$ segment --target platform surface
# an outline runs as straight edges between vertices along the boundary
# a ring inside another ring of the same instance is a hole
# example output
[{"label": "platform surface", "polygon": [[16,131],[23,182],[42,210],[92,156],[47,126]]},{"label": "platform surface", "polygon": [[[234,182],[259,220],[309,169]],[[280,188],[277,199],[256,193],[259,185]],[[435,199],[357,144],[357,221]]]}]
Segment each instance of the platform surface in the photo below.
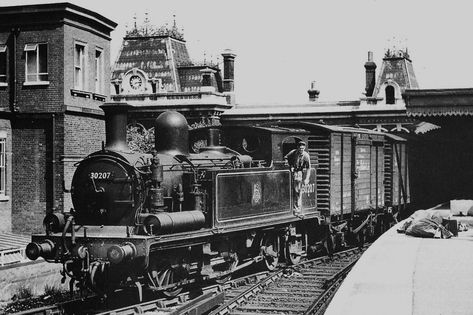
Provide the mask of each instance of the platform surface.
[{"label": "platform surface", "polygon": [[394,314],[398,315],[409,314],[443,314],[473,314],[473,217],[453,217],[470,225],[468,232],[459,232],[459,236],[446,239],[418,238],[401,234],[396,231],[403,222],[399,223],[384,234],[365,252],[344,281],[326,311],[324,315],[371,314]]}]

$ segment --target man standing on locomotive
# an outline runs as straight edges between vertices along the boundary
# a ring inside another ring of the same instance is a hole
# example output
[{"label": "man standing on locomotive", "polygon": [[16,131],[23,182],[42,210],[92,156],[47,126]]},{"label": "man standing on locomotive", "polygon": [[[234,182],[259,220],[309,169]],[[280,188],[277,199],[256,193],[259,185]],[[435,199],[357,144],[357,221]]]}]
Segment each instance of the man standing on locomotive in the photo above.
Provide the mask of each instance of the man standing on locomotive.
[{"label": "man standing on locomotive", "polygon": [[[284,158],[291,168],[291,171],[293,175],[294,183],[294,193],[295,203],[294,207],[296,211],[301,211],[302,203],[302,195],[301,191],[303,182],[306,186],[309,182],[310,174],[310,170],[311,166],[309,153],[305,150],[306,146],[305,142],[301,141],[297,145],[297,149],[291,150]],[[303,181],[303,176],[305,178]]]}]

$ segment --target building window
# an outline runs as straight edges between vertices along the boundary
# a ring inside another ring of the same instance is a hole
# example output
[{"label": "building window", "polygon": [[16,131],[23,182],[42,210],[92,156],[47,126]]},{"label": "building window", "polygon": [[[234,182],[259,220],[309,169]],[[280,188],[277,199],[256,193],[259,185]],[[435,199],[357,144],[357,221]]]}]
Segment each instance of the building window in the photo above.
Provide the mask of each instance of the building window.
[{"label": "building window", "polygon": [[0,45],[0,85],[7,82],[7,58],[6,45]]},{"label": "building window", "polygon": [[102,50],[97,49],[95,55],[95,92],[99,94],[103,94],[104,80],[103,82],[104,74],[103,59],[103,55]]},{"label": "building window", "polygon": [[386,104],[395,104],[395,90],[393,86],[389,85],[385,88],[386,100]]},{"label": "building window", "polygon": [[6,138],[0,138],[0,196],[2,195],[6,195]]},{"label": "building window", "polygon": [[44,44],[26,44],[24,49],[26,57],[26,82],[44,82],[48,81],[47,51],[47,44],[43,43]]},{"label": "building window", "polygon": [[85,67],[86,63],[85,61],[86,51],[86,47],[85,45],[76,43],[75,45],[74,52],[74,88],[78,90],[85,90],[86,84],[86,75],[85,71],[86,71]]}]

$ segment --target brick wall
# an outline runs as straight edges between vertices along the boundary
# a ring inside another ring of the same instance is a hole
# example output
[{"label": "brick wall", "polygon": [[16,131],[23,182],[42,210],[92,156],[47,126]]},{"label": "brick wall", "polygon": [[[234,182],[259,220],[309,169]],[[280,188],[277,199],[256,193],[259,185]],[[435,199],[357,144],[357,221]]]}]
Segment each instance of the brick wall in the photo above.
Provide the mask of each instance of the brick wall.
[{"label": "brick wall", "polygon": [[[27,233],[43,231],[42,221],[47,211],[51,211],[55,207],[59,210],[71,208],[70,199],[63,191],[63,181],[68,189],[74,168],[73,164],[90,153],[99,149],[104,138],[104,122],[101,116],[93,116],[101,112],[99,107],[104,101],[70,95],[74,85],[74,42],[79,41],[87,44],[86,72],[88,77],[86,92],[96,93],[95,86],[95,56],[97,48],[102,51],[103,63],[103,88],[99,93],[108,97],[110,92],[110,42],[108,30],[97,24],[94,17],[90,20],[80,14],[71,21],[65,25],[63,16],[51,13],[51,16],[38,13],[23,15],[21,6],[17,17],[8,17],[16,23],[0,21],[0,43],[7,43],[8,70],[7,75],[8,86],[0,88],[0,110],[10,110],[14,73],[16,77],[16,87],[17,112],[10,115],[11,126],[0,118],[0,132],[5,128],[9,138],[7,142],[9,172],[7,176],[10,201],[0,201],[0,230],[10,230],[20,233]],[[26,56],[24,50],[25,44],[48,43],[48,84],[34,85],[25,85],[25,68]],[[11,32],[11,25],[19,25],[19,32],[15,38]],[[80,112],[71,114],[70,110]],[[13,48],[14,38],[17,43]]]},{"label": "brick wall", "polygon": [[[43,230],[42,221],[47,211],[53,208],[52,194],[52,154],[53,148],[51,139],[52,135],[51,128],[52,125],[50,115],[43,118],[45,119],[24,117],[15,119],[12,123],[12,145],[14,149],[14,153],[12,157],[12,167],[15,170],[12,175],[12,228],[14,232],[21,233],[25,233],[38,232]],[[60,145],[61,139],[60,132],[56,132],[56,156],[62,154]],[[57,165],[55,173],[56,179],[60,179],[62,175],[60,168]],[[61,180],[57,180],[56,185],[56,192],[59,192]],[[56,124],[56,130],[61,129],[61,123]],[[61,200],[61,195],[55,194],[57,199]],[[57,121],[61,120],[60,116]]]},{"label": "brick wall", "polygon": [[[70,188],[73,175],[75,168],[74,164],[78,162],[90,153],[100,150],[102,145],[102,141],[105,141],[105,123],[102,117],[88,117],[76,114],[68,113],[65,117],[65,123],[64,154],[62,161],[64,168],[64,174],[65,186],[68,190]],[[72,206],[70,194],[65,194],[64,199],[64,209],[69,210]]]},{"label": "brick wall", "polygon": [[[6,108],[7,110],[9,107],[9,96],[10,90],[8,85],[4,86],[5,85],[0,85],[0,108],[2,108],[2,110]],[[10,37],[10,33],[8,32],[4,32],[0,31],[0,43],[5,44],[3,43],[8,43]],[[10,69],[10,67],[9,62],[7,62],[7,76]],[[7,59],[8,61],[8,57],[9,51],[7,51]]]},{"label": "brick wall", "polygon": [[95,54],[97,49],[102,50],[104,75],[103,80],[103,87],[102,94],[108,97],[110,93],[110,41],[107,39],[77,28],[65,24],[64,29],[65,36],[63,45],[65,69],[64,67],[64,104],[70,106],[82,107],[99,110],[99,106],[104,102],[78,96],[75,97],[71,95],[71,89],[74,89],[74,57],[75,43],[79,42],[86,45],[86,67],[85,71],[87,80],[84,89],[85,92],[95,93]]},{"label": "brick wall", "polygon": [[[63,103],[63,74],[64,70],[63,55],[63,45],[62,45],[64,34],[62,27],[56,26],[48,29],[30,30],[21,30],[17,38],[17,50],[16,54],[17,66],[17,103],[20,112],[54,112],[61,111]],[[49,85],[24,85],[25,79],[25,57],[24,46],[29,43],[48,43],[48,77]]]}]

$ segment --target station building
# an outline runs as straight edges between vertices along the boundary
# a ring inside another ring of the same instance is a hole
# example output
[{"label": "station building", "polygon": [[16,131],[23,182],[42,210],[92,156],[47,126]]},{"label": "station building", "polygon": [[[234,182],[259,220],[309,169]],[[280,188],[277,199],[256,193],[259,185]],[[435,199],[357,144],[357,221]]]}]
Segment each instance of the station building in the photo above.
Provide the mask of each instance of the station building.
[{"label": "station building", "polygon": [[388,49],[385,53],[379,71],[380,75],[376,76],[377,65],[373,61],[373,53],[368,51],[368,59],[364,65],[365,69],[366,82],[364,96],[356,100],[348,101],[319,101],[320,92],[313,81],[310,87],[307,102],[300,104],[271,104],[254,106],[254,104],[239,104],[232,109],[225,111],[221,118],[223,124],[239,125],[250,124],[256,125],[265,124],[269,121],[297,121],[301,120],[321,123],[351,126],[358,126],[379,131],[406,132],[416,120],[406,117],[406,105],[402,94],[408,89],[418,89],[418,85],[411,59],[407,50]]},{"label": "station building", "polygon": [[131,124],[138,123],[146,129],[152,129],[154,121],[159,114],[167,110],[176,110],[185,116],[191,126],[199,126],[219,124],[220,115],[226,110],[232,108],[235,103],[234,86],[234,63],[236,54],[229,50],[222,52],[224,72],[220,68],[219,62],[207,61],[194,61],[190,58],[183,34],[178,28],[175,21],[171,27],[165,26],[157,28],[153,26],[146,20],[143,26],[135,25],[124,37],[118,57],[112,69],[112,101],[125,102],[135,107],[129,114],[129,120]]},{"label": "station building", "polygon": [[64,193],[64,183],[70,183],[75,163],[88,154],[99,149],[105,137],[103,113],[99,106],[110,98],[110,33],[116,28],[116,23],[94,12],[69,3],[52,4],[0,7],[0,216],[1,220],[0,231],[12,231],[18,233],[29,233],[42,230],[42,219],[48,212],[70,207],[69,194]]}]

